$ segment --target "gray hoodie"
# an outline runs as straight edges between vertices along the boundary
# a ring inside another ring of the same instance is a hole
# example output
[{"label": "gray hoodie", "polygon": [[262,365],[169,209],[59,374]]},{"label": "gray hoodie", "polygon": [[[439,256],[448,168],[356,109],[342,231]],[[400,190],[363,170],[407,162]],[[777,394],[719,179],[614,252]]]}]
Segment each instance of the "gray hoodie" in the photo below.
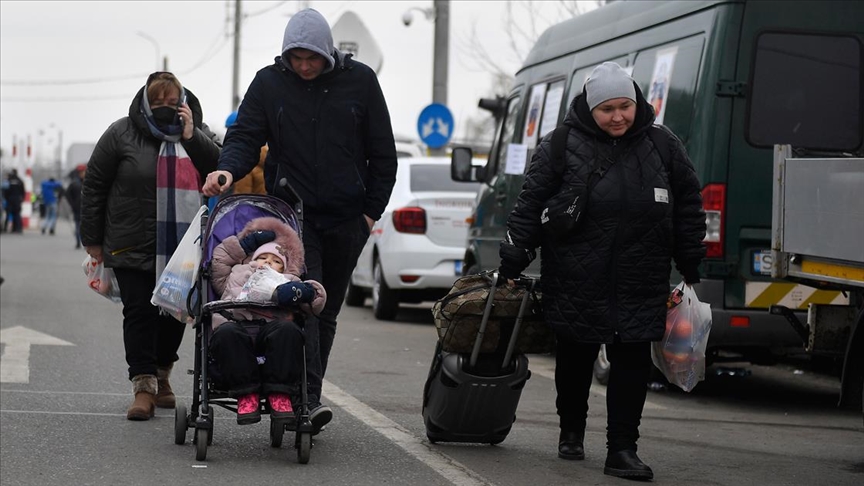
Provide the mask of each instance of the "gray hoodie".
[{"label": "gray hoodie", "polygon": [[318,53],[327,60],[328,65],[321,74],[333,71],[335,64],[333,56],[334,50],[331,29],[325,18],[316,10],[307,8],[292,16],[287,25],[283,36],[282,57],[282,62],[289,70],[293,71],[286,53],[290,49],[299,48],[306,49]]}]

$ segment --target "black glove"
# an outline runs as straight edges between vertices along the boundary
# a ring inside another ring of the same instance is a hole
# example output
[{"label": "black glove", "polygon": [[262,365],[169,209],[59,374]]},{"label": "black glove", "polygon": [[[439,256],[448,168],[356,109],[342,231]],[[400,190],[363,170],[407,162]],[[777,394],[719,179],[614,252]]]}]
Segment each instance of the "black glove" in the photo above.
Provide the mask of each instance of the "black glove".
[{"label": "black glove", "polygon": [[252,254],[261,246],[276,239],[276,235],[273,231],[265,230],[260,230],[249,234],[239,240],[241,246],[247,255]]},{"label": "black glove", "polygon": [[682,271],[682,275],[686,284],[690,285],[695,284],[700,282],[700,275],[697,266],[689,266]]},{"label": "black glove", "polygon": [[277,286],[274,292],[276,302],[281,306],[296,305],[302,303],[311,303],[315,296],[315,288],[310,284],[302,282],[289,282]]},{"label": "black glove", "polygon": [[500,243],[499,255],[501,259],[501,265],[498,270],[501,276],[509,280],[514,280],[519,278],[522,271],[532,262],[536,255],[534,251],[519,248],[505,240]]}]

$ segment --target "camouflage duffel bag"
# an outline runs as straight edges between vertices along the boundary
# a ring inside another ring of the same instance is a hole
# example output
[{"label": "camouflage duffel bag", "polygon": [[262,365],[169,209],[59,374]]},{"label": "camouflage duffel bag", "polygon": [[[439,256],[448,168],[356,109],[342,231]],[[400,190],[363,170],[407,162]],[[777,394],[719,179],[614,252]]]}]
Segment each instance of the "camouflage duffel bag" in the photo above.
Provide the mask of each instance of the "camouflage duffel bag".
[{"label": "camouflage duffel bag", "polygon": [[[478,334],[491,287],[491,275],[487,272],[463,277],[457,280],[446,296],[437,301],[433,306],[432,311],[438,335],[444,351],[467,353],[471,352]],[[493,304],[480,349],[481,353],[505,352],[524,296],[529,290],[522,286],[511,287],[506,285],[496,287]],[[543,353],[553,351],[555,343],[554,335],[543,319],[542,306],[542,296],[539,290],[532,290],[527,305],[516,343],[516,351],[523,353]]]}]

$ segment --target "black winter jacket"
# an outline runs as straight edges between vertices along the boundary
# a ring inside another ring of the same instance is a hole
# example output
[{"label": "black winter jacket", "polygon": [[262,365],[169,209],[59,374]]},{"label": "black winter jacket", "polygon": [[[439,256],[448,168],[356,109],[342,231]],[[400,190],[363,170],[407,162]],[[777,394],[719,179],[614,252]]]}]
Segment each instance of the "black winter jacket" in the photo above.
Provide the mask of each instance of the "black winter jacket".
[{"label": "black winter jacket", "polygon": [[[583,93],[575,98],[564,121],[569,128],[564,164],[555,164],[550,153],[551,133],[541,141],[533,157],[516,205],[508,220],[511,241],[519,248],[541,248],[541,274],[545,318],[561,338],[579,342],[612,343],[616,335],[624,342],[656,341],[662,338],[665,329],[666,301],[670,291],[671,257],[690,283],[698,281],[698,266],[704,256],[705,217],[701,203],[700,184],[681,141],[666,129],[671,155],[669,172],[647,133],[654,121],[654,114],[637,87],[637,111],[634,124],[623,137],[612,139],[601,130],[593,119]],[[566,186],[574,186],[579,194],[584,192],[591,167],[596,157],[615,160],[608,171],[593,186],[578,234],[567,243],[541,236],[540,215],[548,200]]]},{"label": "black winter jacket", "polygon": [[240,106],[236,123],[228,129],[218,169],[230,171],[236,181],[246,175],[257,163],[261,147],[267,142],[269,149],[264,167],[266,191],[270,194],[285,197],[277,182],[285,177],[304,202],[304,222],[320,228],[330,227],[365,214],[376,220],[380,218],[388,201],[394,184],[397,165],[395,146],[388,109],[375,73],[367,66],[337,52],[335,68],[311,81],[305,81],[285,66],[280,58],[276,58],[275,63],[258,71],[248,89]]},{"label": "black winter jacket", "polygon": [[[80,231],[82,243],[86,246],[102,245],[105,266],[111,268],[126,268],[147,271],[155,271],[157,199],[156,176],[157,159],[162,142],[151,134],[139,105],[145,93],[143,86],[131,103],[128,116],[115,121],[100,138],[88,163],[82,191],[82,207]],[[187,102],[192,111],[195,128],[192,139],[181,142],[203,179],[216,168],[220,151],[218,137],[204,124],[200,101],[186,88]]]}]

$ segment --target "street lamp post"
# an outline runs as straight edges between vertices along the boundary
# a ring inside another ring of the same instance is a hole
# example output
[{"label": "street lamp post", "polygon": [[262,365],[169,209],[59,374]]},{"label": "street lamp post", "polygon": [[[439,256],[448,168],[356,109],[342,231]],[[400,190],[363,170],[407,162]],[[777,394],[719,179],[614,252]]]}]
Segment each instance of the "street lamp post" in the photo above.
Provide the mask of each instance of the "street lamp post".
[{"label": "street lamp post", "polygon": [[[433,92],[432,101],[446,106],[447,102],[449,51],[449,12],[450,0],[434,0],[432,8],[422,9],[414,6],[403,14],[403,23],[409,27],[413,19],[411,10],[417,10],[424,14],[427,20],[434,20],[433,83]],[[431,155],[445,155],[447,150],[443,147],[438,149],[430,149]]]},{"label": "street lamp post", "polygon": [[136,34],[141,37],[150,42],[154,47],[156,51],[156,70],[160,70],[160,61],[161,63],[161,71],[168,71],[168,57],[166,56],[163,58],[161,55],[161,51],[160,46],[156,39],[142,31],[137,31]]}]

